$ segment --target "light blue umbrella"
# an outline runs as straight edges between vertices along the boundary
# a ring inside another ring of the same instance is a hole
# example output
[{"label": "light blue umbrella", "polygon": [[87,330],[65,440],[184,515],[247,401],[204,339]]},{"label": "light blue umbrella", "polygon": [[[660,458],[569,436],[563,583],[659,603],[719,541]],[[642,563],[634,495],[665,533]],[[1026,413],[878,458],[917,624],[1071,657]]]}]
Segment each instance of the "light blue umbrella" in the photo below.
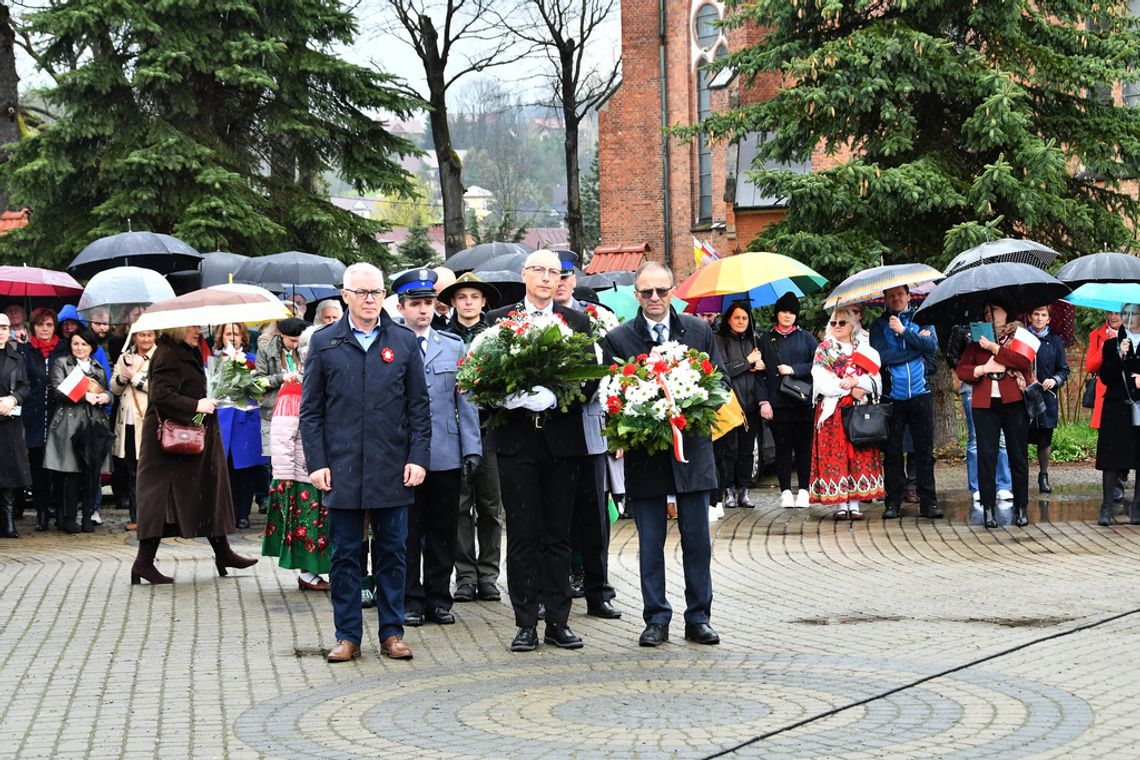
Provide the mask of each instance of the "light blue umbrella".
[{"label": "light blue umbrella", "polygon": [[[623,322],[636,316],[639,306],[633,286],[618,286],[614,288],[596,291],[599,301],[608,308]],[[688,304],[680,298],[675,297],[671,300],[673,308],[679,312],[683,311]]]},{"label": "light blue umbrella", "polygon": [[1063,299],[1077,306],[1109,311],[1120,312],[1124,303],[1140,303],[1140,283],[1086,283],[1073,291]]}]

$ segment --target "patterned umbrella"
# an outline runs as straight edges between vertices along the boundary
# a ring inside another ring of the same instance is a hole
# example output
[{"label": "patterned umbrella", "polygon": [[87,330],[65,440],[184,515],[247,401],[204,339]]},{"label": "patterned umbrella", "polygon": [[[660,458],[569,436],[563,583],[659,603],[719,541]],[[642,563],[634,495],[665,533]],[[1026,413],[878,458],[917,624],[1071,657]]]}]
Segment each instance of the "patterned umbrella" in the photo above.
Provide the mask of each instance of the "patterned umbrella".
[{"label": "patterned umbrella", "polygon": [[984,243],[961,253],[952,260],[944,272],[947,277],[958,272],[985,264],[1008,262],[1028,264],[1043,269],[1047,268],[1058,255],[1054,250],[1034,241],[1005,238]]},{"label": "patterned umbrella", "polygon": [[942,273],[930,266],[920,263],[902,264],[878,266],[853,274],[837,286],[824,303],[824,308],[830,310],[837,307],[870,301],[881,297],[884,290],[904,285],[911,286],[943,278]]},{"label": "patterned umbrella", "polygon": [[827,282],[825,278],[797,260],[779,254],[763,252],[752,252],[739,254],[711,262],[701,267],[676,288],[676,297],[690,301],[705,296],[747,293],[754,307],[770,305],[786,292],[792,292],[798,297],[820,290]]},{"label": "patterned umbrella", "polygon": [[938,284],[915,314],[915,321],[924,324],[940,324],[944,326],[962,324],[980,316],[983,305],[990,299],[999,298],[1005,301],[1012,315],[1068,296],[1070,288],[1039,268],[1023,263],[1004,262],[966,269],[948,277]]}]

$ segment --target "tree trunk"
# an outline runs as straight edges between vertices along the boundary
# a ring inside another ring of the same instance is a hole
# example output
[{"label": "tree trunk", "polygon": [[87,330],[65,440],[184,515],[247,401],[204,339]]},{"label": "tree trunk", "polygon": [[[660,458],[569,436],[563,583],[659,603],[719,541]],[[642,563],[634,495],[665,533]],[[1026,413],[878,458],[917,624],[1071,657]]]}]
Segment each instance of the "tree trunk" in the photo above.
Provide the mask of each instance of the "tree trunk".
[{"label": "tree trunk", "polygon": [[466,230],[463,203],[464,189],[461,176],[462,168],[458,155],[453,148],[447,116],[446,89],[443,64],[438,55],[438,36],[430,18],[422,14],[419,19],[420,30],[426,55],[423,59],[429,92],[430,123],[435,152],[439,168],[439,177],[444,216],[444,234],[445,258],[466,248]]},{"label": "tree trunk", "polygon": [[565,135],[564,141],[567,187],[567,206],[566,219],[569,235],[569,248],[581,257],[585,255],[583,225],[580,194],[578,145],[579,141],[579,121],[577,113],[577,98],[573,73],[574,40],[570,39],[560,50],[561,80],[561,94]]},{"label": "tree trunk", "polygon": [[940,365],[939,371],[926,377],[932,394],[933,418],[933,446],[936,459],[952,455],[956,457],[963,453],[960,448],[958,419],[959,397],[954,389],[949,368]]},{"label": "tree trunk", "polygon": [[[18,85],[19,79],[16,69],[14,49],[15,37],[8,3],[0,3],[0,146],[15,142],[19,139],[18,112]],[[0,189],[0,209],[7,209],[9,201],[5,187]],[[9,153],[5,150],[0,153],[0,161],[6,161]]]}]

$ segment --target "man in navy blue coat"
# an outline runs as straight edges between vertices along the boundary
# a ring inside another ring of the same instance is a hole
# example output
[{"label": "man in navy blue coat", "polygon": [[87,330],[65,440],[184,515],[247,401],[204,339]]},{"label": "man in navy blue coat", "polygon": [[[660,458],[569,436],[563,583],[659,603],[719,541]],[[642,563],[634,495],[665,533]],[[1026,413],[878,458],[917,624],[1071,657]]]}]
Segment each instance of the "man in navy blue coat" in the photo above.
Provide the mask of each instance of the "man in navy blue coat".
[{"label": "man in navy blue coat", "polygon": [[403,641],[403,627],[408,515],[415,489],[424,479],[429,461],[431,437],[430,404],[420,350],[414,334],[381,312],[385,292],[382,272],[373,265],[358,262],[346,269],[342,294],[349,307],[346,316],[314,333],[305,366],[300,426],[305,454],[313,485],[323,492],[322,503],[328,508],[330,537],[333,551],[330,578],[337,643],[328,656],[330,662],[345,662],[361,655],[362,619],[359,590],[361,546],[365,520],[370,522],[376,548],[374,567],[382,654],[394,659],[411,659],[412,652]]},{"label": "man in navy blue coat", "polygon": [[[626,495],[633,512],[639,540],[639,559],[645,628],[639,639],[640,646],[655,647],[667,641],[672,609],[666,597],[664,551],[667,527],[666,498],[675,493],[685,584],[685,639],[708,645],[719,643],[719,637],[709,624],[712,600],[711,557],[708,517],[710,494],[719,486],[711,437],[682,436],[687,463],[677,462],[671,450],[652,454],[636,449],[625,452]],[[635,293],[640,305],[637,316],[607,333],[604,343],[605,362],[625,361],[650,351],[657,345],[672,340],[706,353],[714,365],[727,375],[709,325],[704,320],[675,313],[670,306],[674,284],[672,272],[659,262],[645,262],[635,274]]]}]

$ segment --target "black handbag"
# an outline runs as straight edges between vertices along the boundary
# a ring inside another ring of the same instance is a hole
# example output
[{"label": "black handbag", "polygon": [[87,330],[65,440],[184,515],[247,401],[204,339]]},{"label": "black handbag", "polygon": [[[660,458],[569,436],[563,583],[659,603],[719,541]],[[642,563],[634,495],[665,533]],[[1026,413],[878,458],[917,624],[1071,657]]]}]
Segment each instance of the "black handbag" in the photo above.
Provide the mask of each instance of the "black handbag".
[{"label": "black handbag", "polygon": [[1031,421],[1043,417],[1046,413],[1045,391],[1040,382],[1034,381],[1025,387],[1023,395],[1028,414]]},{"label": "black handbag", "polygon": [[1089,409],[1095,408],[1096,394],[1096,385],[1098,381],[1097,373],[1094,373],[1086,380],[1082,400],[1082,407]]},{"label": "black handbag", "polygon": [[880,402],[876,387],[869,402],[841,407],[841,419],[846,437],[856,447],[878,446],[888,441],[889,421],[892,411],[891,402]]},{"label": "black handbag", "polygon": [[[779,378],[778,389],[781,394],[799,404],[809,406],[812,402],[812,382],[801,380],[789,375],[781,375]],[[784,364],[777,340],[773,335],[771,341],[776,353],[778,362]]]}]

